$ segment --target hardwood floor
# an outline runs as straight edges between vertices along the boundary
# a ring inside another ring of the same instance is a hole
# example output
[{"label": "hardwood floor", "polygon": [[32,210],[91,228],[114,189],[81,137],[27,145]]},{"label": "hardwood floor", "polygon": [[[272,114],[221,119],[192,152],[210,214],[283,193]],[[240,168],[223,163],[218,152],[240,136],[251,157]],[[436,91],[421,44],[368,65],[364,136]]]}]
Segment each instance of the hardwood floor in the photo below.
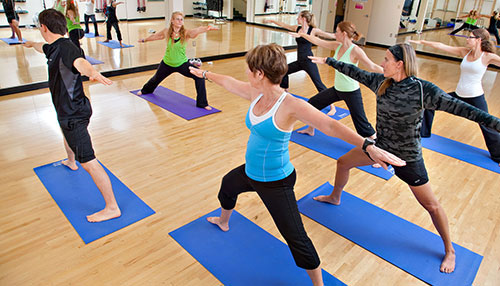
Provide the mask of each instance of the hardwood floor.
[{"label": "hardwood floor", "polygon": [[[188,121],[130,94],[129,90],[138,89],[153,75],[153,71],[113,77],[114,85],[108,86],[86,82],[85,86],[92,103],[94,114],[89,128],[98,159],[148,205],[155,210],[156,214],[91,243],[84,244],[34,173],[32,168],[65,158],[62,139],[48,89],[0,97],[0,130],[1,134],[0,171],[0,285],[222,285],[219,281],[172,239],[167,233],[219,207],[217,195],[222,175],[243,162],[246,143],[249,133],[243,122],[249,103],[211,83],[207,83],[209,103],[223,112]],[[474,285],[497,285],[500,280],[500,178],[497,174],[425,149],[424,156],[433,189],[448,216],[452,241],[484,256]],[[324,269],[349,285],[426,285],[419,280],[302,215],[305,226],[319,253]],[[346,190],[367,201],[435,233],[430,217],[417,202],[406,185],[396,178],[386,181],[354,169]],[[326,181],[332,181],[336,161],[290,142],[291,161],[297,169],[296,198],[302,197]],[[477,124],[442,112],[437,112],[433,132],[461,142],[485,149],[485,145]],[[446,91],[453,91],[459,78],[457,62],[419,56],[420,77],[435,83]],[[240,196],[236,209],[259,226],[282,240],[269,214],[256,194],[248,193]],[[496,92],[500,87],[496,71],[487,70],[483,83],[491,115],[500,116],[500,101]],[[244,58],[217,61],[204,67],[212,71],[231,75],[246,81]],[[290,76],[290,92],[309,97],[315,95],[315,87],[303,71]],[[175,73],[161,84],[194,99],[196,94],[193,81]],[[165,44],[141,46],[137,61],[159,61]],[[375,124],[375,95],[362,86],[367,116]],[[323,65],[319,67],[324,84],[332,87],[334,72],[329,66]],[[365,48],[368,56],[381,63],[385,49]],[[317,48],[314,53],[326,57],[331,52]],[[26,61],[32,63],[37,60],[25,50]],[[352,120],[348,117],[340,121],[353,129]],[[288,52],[289,62],[296,58],[295,52]],[[247,47],[248,36],[238,45]],[[39,60],[40,69],[46,69],[45,62]],[[199,40],[197,47],[211,43]],[[347,108],[342,101],[337,106]]]}]

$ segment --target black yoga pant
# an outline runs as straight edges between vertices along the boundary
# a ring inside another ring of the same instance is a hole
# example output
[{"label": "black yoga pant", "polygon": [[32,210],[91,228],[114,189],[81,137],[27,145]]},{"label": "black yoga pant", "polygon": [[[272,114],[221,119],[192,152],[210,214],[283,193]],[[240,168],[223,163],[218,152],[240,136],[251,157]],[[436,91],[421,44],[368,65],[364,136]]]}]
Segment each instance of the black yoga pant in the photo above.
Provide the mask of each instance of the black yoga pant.
[{"label": "black yoga pant", "polygon": [[344,92],[338,91],[333,87],[325,90],[310,98],[308,102],[316,108],[320,110],[335,102],[343,100],[347,105],[351,115],[357,133],[363,137],[370,137],[376,133],[374,129],[368,120],[365,113],[363,103],[362,97],[360,89],[350,92]]},{"label": "black yoga pant", "polygon": [[152,93],[161,82],[172,73],[177,72],[187,77],[191,78],[195,81],[195,85],[197,93],[196,106],[202,108],[208,106],[208,102],[207,100],[206,93],[205,80],[194,75],[190,73],[189,68],[191,66],[196,67],[188,62],[186,62],[178,67],[172,67],[164,63],[164,61],[162,60],[154,76],[145,84],[141,90],[142,94],[147,94]]},{"label": "black yoga pant", "polygon": [[222,207],[227,210],[231,210],[235,207],[237,198],[239,194],[245,192],[256,191],[270,213],[278,229],[288,244],[297,266],[309,270],[316,269],[321,264],[317,253],[304,228],[298,209],[296,200],[293,189],[296,179],[296,175],[295,171],[287,177],[278,181],[266,182],[260,182],[250,179],[245,172],[245,165],[241,165],[231,171],[223,177],[221,186],[218,197]]},{"label": "black yoga pant", "polygon": [[313,63],[308,59],[306,60],[296,61],[288,64],[288,70],[285,76],[284,76],[280,85],[282,88],[289,89],[289,80],[288,75],[292,74],[299,71],[303,70],[309,75],[319,93],[320,92],[328,88],[322,83],[317,65]]},{"label": "black yoga pant", "polygon": [[111,40],[112,39],[111,34],[111,29],[113,26],[116,32],[118,41],[122,41],[122,36],[120,31],[118,22],[108,22],[110,21],[106,22],[107,34],[107,40]]},{"label": "black yoga pant", "polygon": [[92,20],[93,24],[94,24],[95,36],[97,36],[99,35],[97,22],[96,19],[95,15],[90,15],[84,14],[85,28],[85,33],[89,33],[89,19]]},{"label": "black yoga pant", "polygon": [[80,39],[82,39],[84,35],[84,33],[83,29],[75,29],[69,32],[69,37],[72,42],[79,48],[83,56],[84,56],[84,52],[80,44]]},{"label": "black yoga pant", "polygon": [[[500,133],[495,130],[491,129],[479,124],[481,130],[488,150],[493,161],[500,163]],[[477,97],[469,98],[460,97],[454,92],[448,93],[453,97],[463,101],[480,109],[488,113],[487,103],[483,95]],[[430,137],[435,111],[426,109],[424,112],[424,115],[422,123],[421,134],[422,137]]]}]

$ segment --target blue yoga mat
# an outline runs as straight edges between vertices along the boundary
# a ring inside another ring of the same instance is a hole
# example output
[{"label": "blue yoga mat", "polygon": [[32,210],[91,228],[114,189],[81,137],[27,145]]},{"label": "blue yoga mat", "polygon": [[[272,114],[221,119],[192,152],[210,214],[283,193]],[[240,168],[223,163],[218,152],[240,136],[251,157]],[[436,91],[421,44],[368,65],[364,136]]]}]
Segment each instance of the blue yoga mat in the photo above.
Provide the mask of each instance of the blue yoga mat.
[{"label": "blue yoga mat", "polygon": [[152,94],[146,94],[138,95],[139,90],[130,91],[134,94],[179,116],[187,120],[189,120],[201,117],[207,115],[220,112],[220,110],[212,107],[212,110],[207,110],[203,108],[198,108],[196,105],[196,100],[190,98],[162,86],[158,86]]},{"label": "blue yoga mat", "polygon": [[[240,286],[272,285],[295,286],[312,285],[306,271],[296,266],[288,246],[234,210],[230,220],[230,230],[226,232],[221,231],[217,226],[210,223],[206,220],[207,217],[220,215],[220,209],[211,212],[198,219],[171,232],[170,235],[188,252],[221,282],[225,285]],[[322,270],[324,285],[346,285],[326,271]]]},{"label": "blue yoga mat", "polygon": [[87,38],[90,38],[103,37],[102,35],[95,36],[95,34],[93,33],[85,33],[85,35],[83,35]]},{"label": "blue yoga mat", "polygon": [[499,164],[492,160],[488,151],[472,146],[449,139],[435,134],[433,134],[428,138],[422,138],[422,145],[423,147],[451,157],[474,165],[500,174],[500,169]]},{"label": "blue yoga mat", "polygon": [[102,63],[105,63],[101,61],[96,59],[89,56],[85,56],[86,60],[92,65],[104,64]]},{"label": "blue yoga mat", "polygon": [[18,38],[13,38],[15,39],[9,38],[0,38],[0,40],[1,40],[5,42],[10,45],[13,45],[26,43],[26,41],[24,38],[22,42],[19,42]]},{"label": "blue yoga mat", "polygon": [[[307,128],[303,127],[292,132],[290,141],[298,144],[322,154],[337,160],[342,156],[354,148],[354,145],[348,143],[338,138],[329,136],[316,129],[315,131],[315,135],[311,136],[304,134],[299,134],[297,131]],[[387,180],[391,178],[394,174],[394,170],[392,166],[389,166],[388,170],[381,168],[376,168],[369,166],[356,167],[359,169],[371,174]]]},{"label": "blue yoga mat", "polygon": [[482,256],[453,243],[456,253],[456,267],[454,272],[450,274],[440,273],[439,268],[444,254],[442,241],[439,236],[344,191],[342,195],[341,205],[337,206],[312,200],[314,196],[330,194],[333,188],[328,182],[321,186],[298,201],[299,211],[305,215],[340,235],[423,281],[432,285],[472,285],[482,260]]},{"label": "blue yoga mat", "polygon": [[112,40],[108,42],[100,41],[98,41],[98,43],[107,47],[114,49],[118,49],[134,47],[135,46],[131,45],[123,44],[124,47],[121,47],[119,42],[115,40]]},{"label": "blue yoga mat", "polygon": [[[336,107],[336,112],[335,114],[331,116],[329,116],[337,120],[341,119],[350,115],[350,111],[346,109],[338,107]],[[331,109],[330,105],[321,110],[323,113],[327,114]],[[292,95],[303,100],[308,101],[308,98],[293,94]]]},{"label": "blue yoga mat", "polygon": [[74,172],[59,162],[57,162],[34,168],[34,170],[45,187],[66,217],[86,244],[118,230],[138,221],[155,213],[154,210],[147,205],[105,167],[103,166],[111,181],[115,196],[122,213],[121,217],[102,222],[92,223],[87,221],[86,216],[94,213],[104,208],[105,204],[101,194],[91,177],[77,162],[79,169]]}]

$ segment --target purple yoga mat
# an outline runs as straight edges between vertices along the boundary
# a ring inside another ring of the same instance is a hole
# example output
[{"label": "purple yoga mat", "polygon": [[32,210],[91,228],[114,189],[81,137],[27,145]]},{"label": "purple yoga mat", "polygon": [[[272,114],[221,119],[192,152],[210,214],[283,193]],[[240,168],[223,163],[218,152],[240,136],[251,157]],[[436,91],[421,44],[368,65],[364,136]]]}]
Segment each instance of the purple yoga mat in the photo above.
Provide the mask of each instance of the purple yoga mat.
[{"label": "purple yoga mat", "polygon": [[[143,94],[138,96],[169,111],[187,120],[195,119],[196,118],[215,113],[216,113],[221,111],[212,107],[212,110],[208,110],[201,108],[196,107],[196,101],[190,98],[162,86],[158,86],[152,94]],[[140,90],[135,90],[130,92],[136,95]]]}]

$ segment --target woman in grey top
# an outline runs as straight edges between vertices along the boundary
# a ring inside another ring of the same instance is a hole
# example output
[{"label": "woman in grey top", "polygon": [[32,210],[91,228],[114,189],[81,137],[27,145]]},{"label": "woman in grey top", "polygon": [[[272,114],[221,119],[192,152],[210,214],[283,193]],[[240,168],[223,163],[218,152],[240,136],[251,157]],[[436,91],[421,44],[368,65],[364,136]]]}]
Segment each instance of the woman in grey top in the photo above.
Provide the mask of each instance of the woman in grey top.
[{"label": "woman in grey top", "polygon": [[[417,67],[415,51],[409,44],[399,44],[389,48],[386,52],[382,65],[384,73],[371,73],[360,69],[356,66],[337,61],[332,58],[309,57],[315,63],[326,63],[343,73],[365,85],[377,94],[377,141],[371,143],[396,155],[406,161],[406,166],[400,167],[394,167],[396,176],[408,184],[419,203],[428,211],[437,230],[441,236],[445,249],[445,254],[439,271],[447,273],[453,272],[455,267],[455,252],[451,241],[447,217],[442,207],[432,191],[427,174],[422,156],[420,131],[424,109],[441,110],[470,119],[500,132],[500,120],[477,108],[450,96],[432,83],[417,78]],[[327,196],[317,196],[315,200],[339,205],[342,191],[348,181],[350,168],[373,164],[372,160],[362,151],[368,146],[364,143],[363,148],[355,148],[338,160],[337,165],[333,192]]]}]

